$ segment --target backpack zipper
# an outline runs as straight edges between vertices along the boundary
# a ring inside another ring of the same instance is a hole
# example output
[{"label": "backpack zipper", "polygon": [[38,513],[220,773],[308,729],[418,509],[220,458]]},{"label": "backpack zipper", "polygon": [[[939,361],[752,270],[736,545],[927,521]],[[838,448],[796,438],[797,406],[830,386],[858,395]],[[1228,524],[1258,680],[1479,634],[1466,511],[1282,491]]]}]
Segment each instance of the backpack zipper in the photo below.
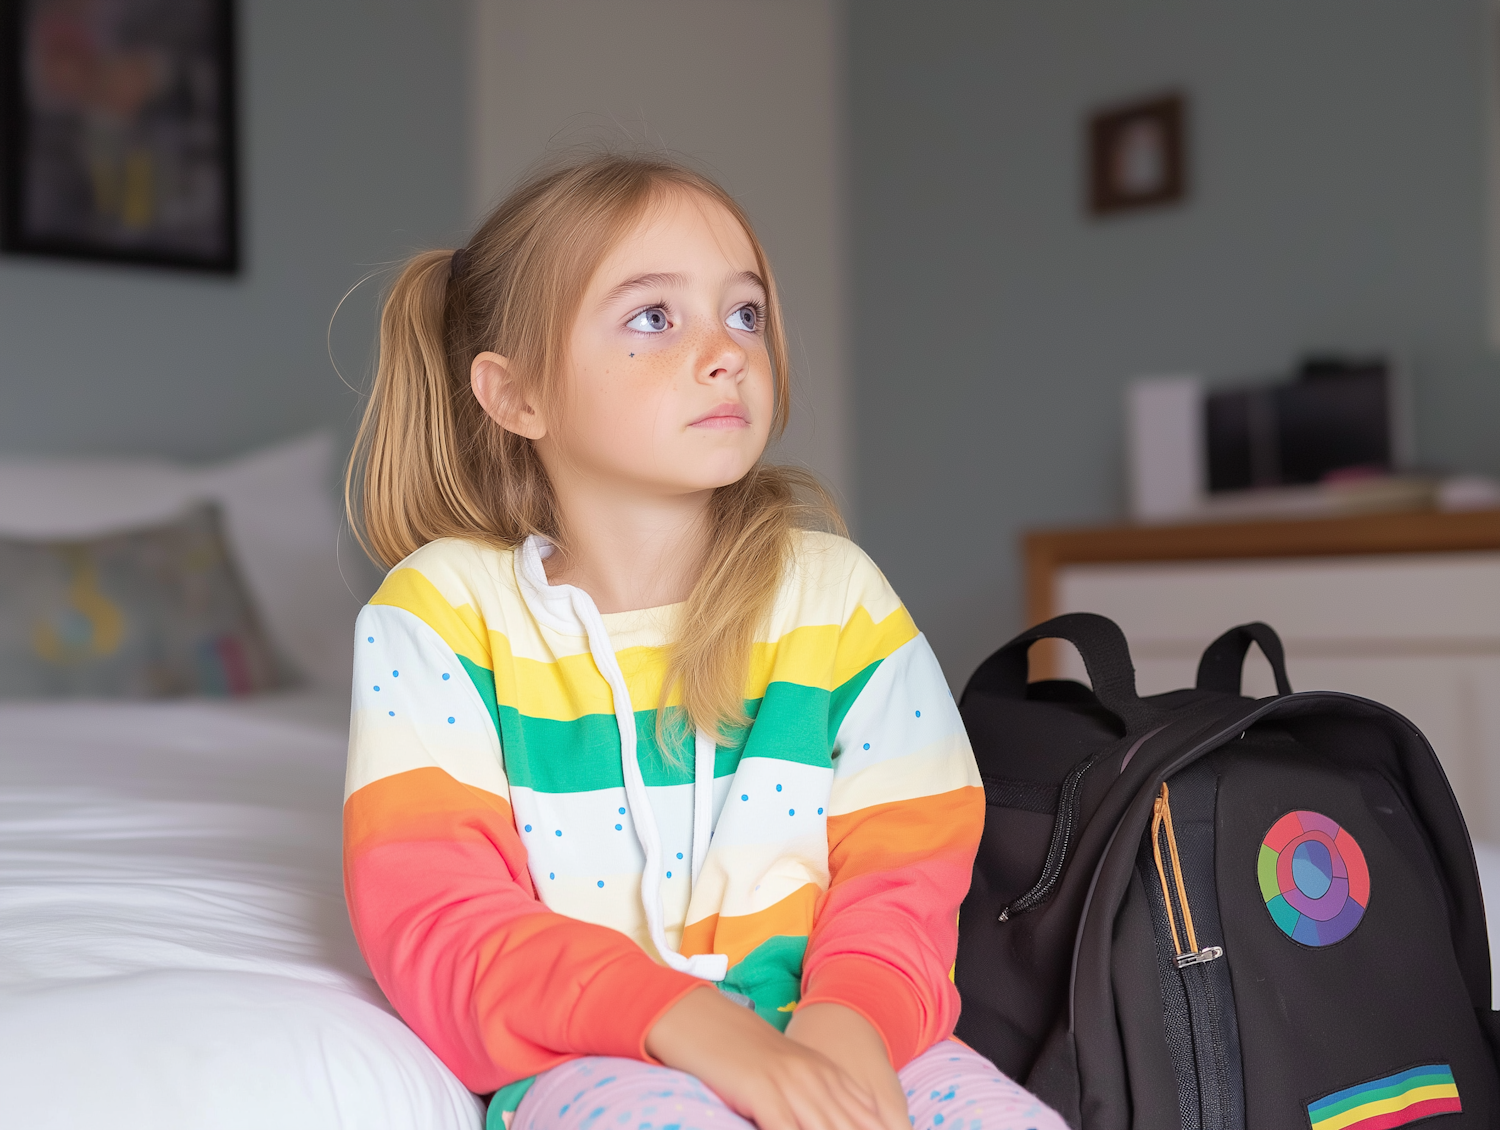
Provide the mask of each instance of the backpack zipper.
[{"label": "backpack zipper", "polygon": [[[1222,945],[1201,945],[1189,896],[1189,881],[1213,883],[1212,874],[1204,875],[1203,864],[1213,853],[1212,838],[1205,840],[1205,829],[1196,822],[1184,845],[1194,854],[1185,870],[1174,823],[1170,789],[1164,782],[1153,800],[1149,830],[1150,850],[1149,863],[1143,848],[1137,865],[1151,898],[1157,899],[1153,911],[1157,969],[1161,982],[1165,1032],[1177,1082],[1180,1125],[1186,1130],[1243,1130],[1243,1091],[1232,993],[1225,964],[1214,964],[1225,955]],[[1198,781],[1189,794],[1189,815],[1199,823],[1205,818],[1203,782]],[[1198,892],[1210,919],[1205,925],[1216,934],[1212,886]]]},{"label": "backpack zipper", "polygon": [[1057,811],[1047,854],[1041,875],[1030,890],[1001,910],[997,920],[1004,924],[1012,915],[1026,911],[1048,899],[1060,880],[1072,838],[1078,810],[1078,797],[1083,777],[1103,753],[1095,755],[1075,767],[1064,780],[1059,790]]},{"label": "backpack zipper", "polygon": [[[1004,924],[1014,915],[1031,909],[1048,900],[1060,882],[1077,819],[1082,781],[1087,772],[1110,751],[1102,750],[1077,765],[1064,780],[1059,788],[1056,814],[1048,851],[1041,874],[1031,889],[1001,910],[997,921]],[[1167,724],[1161,724],[1137,739],[1122,758],[1121,772],[1145,742],[1165,728]]]},{"label": "backpack zipper", "polygon": [[[1151,830],[1154,861],[1161,884],[1167,919],[1175,952],[1174,963],[1179,970],[1195,965],[1206,964],[1223,956],[1223,947],[1211,946],[1199,949],[1184,881],[1171,815],[1169,790],[1165,780],[1154,803]],[[1179,918],[1183,924],[1180,934],[1178,925]],[[1174,908],[1174,894],[1178,902]]]}]

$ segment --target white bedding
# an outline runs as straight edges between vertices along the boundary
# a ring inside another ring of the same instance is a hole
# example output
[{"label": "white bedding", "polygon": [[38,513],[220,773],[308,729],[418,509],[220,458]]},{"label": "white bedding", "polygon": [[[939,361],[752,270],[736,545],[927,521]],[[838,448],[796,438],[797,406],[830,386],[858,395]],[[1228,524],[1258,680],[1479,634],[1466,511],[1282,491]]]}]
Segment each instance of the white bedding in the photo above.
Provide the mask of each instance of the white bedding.
[{"label": "white bedding", "polygon": [[390,1011],[359,956],[345,914],[340,873],[340,819],[348,701],[307,696],[276,696],[253,703],[33,703],[0,705],[0,1126],[32,1129],[110,1126],[111,1130],[257,1128],[449,1130],[482,1126],[482,1106]]}]

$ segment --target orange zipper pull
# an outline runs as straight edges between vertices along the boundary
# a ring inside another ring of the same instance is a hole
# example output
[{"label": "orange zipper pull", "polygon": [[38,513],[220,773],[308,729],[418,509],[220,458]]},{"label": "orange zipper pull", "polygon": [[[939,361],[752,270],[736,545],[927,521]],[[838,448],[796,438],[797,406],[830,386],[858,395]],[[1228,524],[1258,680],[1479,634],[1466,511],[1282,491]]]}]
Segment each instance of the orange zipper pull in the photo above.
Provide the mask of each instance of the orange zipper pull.
[{"label": "orange zipper pull", "polygon": [[[1176,968],[1182,969],[1194,964],[1205,964],[1223,956],[1223,947],[1212,946],[1201,949],[1197,946],[1196,936],[1172,822],[1168,785],[1163,782],[1159,796],[1154,800],[1152,828],[1153,854],[1161,883],[1167,918],[1173,939]],[[1185,951],[1179,936],[1167,879],[1161,844],[1164,829],[1173,881],[1180,903],[1187,946]]]}]

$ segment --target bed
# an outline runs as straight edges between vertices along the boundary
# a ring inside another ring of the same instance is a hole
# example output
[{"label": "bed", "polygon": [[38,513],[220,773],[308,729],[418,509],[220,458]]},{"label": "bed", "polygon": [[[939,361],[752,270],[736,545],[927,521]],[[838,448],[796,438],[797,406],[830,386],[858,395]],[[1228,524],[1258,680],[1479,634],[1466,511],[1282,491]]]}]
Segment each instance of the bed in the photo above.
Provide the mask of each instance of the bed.
[{"label": "bed", "polygon": [[314,436],[223,465],[193,468],[152,460],[0,462],[0,537],[78,538],[165,520],[199,499],[220,505],[234,555],[292,687],[242,698],[0,700],[0,1127],[227,1130],[231,1128],[469,1130],[483,1125],[483,1107],[392,1012],[358,954],[342,897],[340,842],[352,622],[370,581],[341,531],[332,497],[334,449],[327,436]]},{"label": "bed", "polygon": [[0,1124],[7,1127],[216,1128],[384,1128],[456,1130],[482,1126],[481,1105],[390,1011],[359,956],[345,912],[340,873],[340,814],[348,707],[342,694],[269,695],[253,702],[37,703],[0,704]]}]

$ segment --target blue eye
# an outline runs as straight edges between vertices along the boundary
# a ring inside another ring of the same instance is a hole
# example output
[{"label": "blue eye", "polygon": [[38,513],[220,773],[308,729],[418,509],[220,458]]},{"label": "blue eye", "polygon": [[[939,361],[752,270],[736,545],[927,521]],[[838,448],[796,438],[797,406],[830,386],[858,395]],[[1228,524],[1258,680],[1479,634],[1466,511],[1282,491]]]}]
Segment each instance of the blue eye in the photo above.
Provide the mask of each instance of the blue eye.
[{"label": "blue eye", "polygon": [[669,327],[668,317],[661,307],[653,307],[645,310],[636,315],[626,323],[626,328],[648,333],[662,333]]},{"label": "blue eye", "polygon": [[754,333],[758,324],[758,312],[754,306],[746,305],[735,309],[726,320],[726,324],[731,328]]}]

